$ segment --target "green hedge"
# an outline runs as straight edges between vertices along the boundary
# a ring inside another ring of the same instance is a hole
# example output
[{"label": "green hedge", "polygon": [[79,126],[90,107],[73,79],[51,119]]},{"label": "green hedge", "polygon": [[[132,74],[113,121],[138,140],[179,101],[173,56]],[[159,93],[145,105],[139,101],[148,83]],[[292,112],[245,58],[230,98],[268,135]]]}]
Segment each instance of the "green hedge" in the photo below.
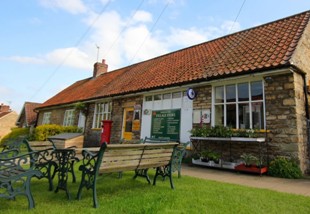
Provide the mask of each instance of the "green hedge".
[{"label": "green hedge", "polygon": [[81,133],[82,131],[82,129],[77,127],[78,126],[62,126],[54,124],[48,124],[44,125],[36,126],[33,137],[34,138],[33,140],[41,141],[48,140],[46,139],[50,136],[53,136],[62,133]]},{"label": "green hedge", "polygon": [[22,139],[27,138],[28,140],[29,136],[29,128],[12,128],[12,129],[10,133],[6,135],[1,139],[0,146],[5,143],[9,141],[16,141],[18,139]]},{"label": "green hedge", "polygon": [[41,125],[36,127],[33,131],[33,133],[30,133],[30,128],[13,128],[12,131],[1,139],[0,146],[5,143],[11,141],[15,141],[21,139],[25,139],[39,141],[43,141],[47,140],[48,137],[56,135],[62,133],[81,133],[83,129],[76,127],[78,126],[66,126],[66,127],[58,125],[52,124],[49,124],[45,125]]}]

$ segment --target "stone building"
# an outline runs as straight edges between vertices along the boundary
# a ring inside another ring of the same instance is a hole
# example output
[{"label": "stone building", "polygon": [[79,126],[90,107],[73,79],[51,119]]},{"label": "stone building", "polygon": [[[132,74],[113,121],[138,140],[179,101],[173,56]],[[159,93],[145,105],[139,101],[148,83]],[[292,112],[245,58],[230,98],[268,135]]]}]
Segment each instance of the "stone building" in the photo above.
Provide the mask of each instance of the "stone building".
[{"label": "stone building", "polygon": [[[146,137],[167,137],[183,142],[190,141],[190,130],[196,125],[203,123],[209,126],[221,125],[239,129],[253,129],[262,130],[268,140],[268,155],[272,158],[279,155],[287,155],[297,157],[303,172],[309,171],[309,145],[307,124],[309,120],[308,85],[310,70],[309,60],[310,56],[310,28],[309,24],[310,10],[302,13],[206,42],[109,72],[108,67],[104,60],[95,64],[92,77],[76,82],[45,102],[37,109],[39,113],[38,125],[52,123],[67,125],[77,125],[83,128],[85,137],[84,146],[99,145],[101,130],[101,120],[112,120],[111,143],[118,143],[121,139],[132,140],[138,140]],[[237,142],[232,149],[237,153],[243,150],[245,145]],[[83,110],[76,109],[77,103],[82,103]]]}]

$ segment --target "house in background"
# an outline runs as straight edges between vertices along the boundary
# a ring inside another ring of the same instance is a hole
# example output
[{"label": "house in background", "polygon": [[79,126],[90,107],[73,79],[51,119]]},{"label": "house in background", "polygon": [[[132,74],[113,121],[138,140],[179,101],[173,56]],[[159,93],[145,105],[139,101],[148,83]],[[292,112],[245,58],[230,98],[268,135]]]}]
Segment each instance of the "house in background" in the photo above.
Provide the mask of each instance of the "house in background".
[{"label": "house in background", "polygon": [[30,127],[32,126],[33,128],[36,124],[37,120],[37,112],[34,111],[35,108],[40,107],[38,106],[42,103],[29,102],[25,102],[21,111],[19,115],[17,120],[16,125],[21,128]]},{"label": "house in background", "polygon": [[[105,61],[95,63],[92,77],[78,81],[49,99],[37,108],[39,113],[38,125],[52,123],[66,126],[71,125],[78,125],[84,129],[84,146],[95,146],[100,144],[101,124],[102,120],[112,121],[111,138],[111,143],[118,143],[121,139],[132,140],[138,140],[145,137],[167,137],[184,142],[190,141],[190,131],[194,126],[204,123],[208,126],[223,125],[238,129],[249,129],[266,130],[268,142],[267,156],[271,159],[279,155],[292,156],[298,159],[303,172],[310,172],[308,131],[309,111],[307,84],[310,77],[310,27],[309,23],[310,11],[302,13],[206,42],[109,72]],[[239,143],[234,143],[232,151],[235,158],[246,151],[253,152],[259,152],[259,146],[254,144],[250,145]],[[82,104],[82,110],[76,110],[77,104]]]},{"label": "house in background", "polygon": [[15,125],[18,115],[16,112],[11,110],[9,105],[6,105],[2,103],[0,105],[0,141],[1,139],[1,138],[10,133],[12,128],[16,127]]}]

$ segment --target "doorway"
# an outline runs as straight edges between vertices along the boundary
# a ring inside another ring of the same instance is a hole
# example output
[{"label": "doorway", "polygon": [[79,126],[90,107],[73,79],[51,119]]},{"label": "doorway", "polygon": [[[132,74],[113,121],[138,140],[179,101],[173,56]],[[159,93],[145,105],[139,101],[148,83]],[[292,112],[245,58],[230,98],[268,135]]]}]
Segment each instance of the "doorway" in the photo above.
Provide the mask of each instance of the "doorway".
[{"label": "doorway", "polygon": [[123,139],[128,140],[132,140],[132,130],[133,122],[134,108],[130,107],[132,108],[124,108],[124,112],[123,123],[122,133]]}]

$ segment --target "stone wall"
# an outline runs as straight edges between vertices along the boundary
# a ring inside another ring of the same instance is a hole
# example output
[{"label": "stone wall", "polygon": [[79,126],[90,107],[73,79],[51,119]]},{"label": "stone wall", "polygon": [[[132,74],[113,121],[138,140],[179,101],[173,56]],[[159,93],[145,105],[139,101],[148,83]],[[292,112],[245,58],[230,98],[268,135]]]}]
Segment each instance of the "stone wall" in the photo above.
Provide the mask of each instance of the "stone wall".
[{"label": "stone wall", "polygon": [[300,161],[300,167],[303,172],[307,172],[307,163],[308,159],[307,150],[307,136],[305,110],[305,98],[303,90],[303,80],[301,75],[296,73],[292,73],[287,75],[272,76],[274,82],[270,84],[266,84],[265,90],[266,102],[266,118],[267,128],[271,132],[267,135],[271,140],[268,144],[269,157],[272,159],[277,156],[287,156],[295,158]]},{"label": "stone wall", "polygon": [[[50,123],[51,124],[63,125],[65,111],[73,109],[74,108],[73,106],[71,107],[57,108],[48,110],[40,111],[37,123],[37,125],[42,125],[43,116],[45,112],[51,112]],[[75,117],[74,124],[77,125],[78,121],[79,114],[78,113],[74,115],[76,116]]]},{"label": "stone wall", "polygon": [[[266,128],[270,131],[266,134],[262,132],[261,137],[267,137],[268,142],[268,146],[262,144],[263,157],[266,162],[277,156],[288,156],[296,158],[300,163],[301,170],[305,172],[309,171],[309,162],[307,138],[307,132],[305,108],[305,97],[303,89],[304,84],[302,76],[300,74],[291,72],[286,74],[272,76],[273,79],[273,83],[265,83],[265,96],[266,118]],[[234,142],[232,145],[214,142],[204,146],[200,149],[210,148],[219,152],[222,151],[225,159],[238,159],[243,152],[251,153],[259,155],[260,150],[259,145],[251,144],[242,142],[238,143]],[[198,95],[193,104],[193,109],[211,109],[212,101],[212,86],[204,86],[195,89]]]},{"label": "stone wall", "polygon": [[[194,88],[197,94],[196,98],[193,101],[193,110],[210,109],[211,111],[212,103],[212,86],[208,85],[210,86],[206,86]],[[211,126],[211,122],[210,124],[206,124],[207,126]],[[198,124],[192,124],[195,126],[200,125]]]}]

